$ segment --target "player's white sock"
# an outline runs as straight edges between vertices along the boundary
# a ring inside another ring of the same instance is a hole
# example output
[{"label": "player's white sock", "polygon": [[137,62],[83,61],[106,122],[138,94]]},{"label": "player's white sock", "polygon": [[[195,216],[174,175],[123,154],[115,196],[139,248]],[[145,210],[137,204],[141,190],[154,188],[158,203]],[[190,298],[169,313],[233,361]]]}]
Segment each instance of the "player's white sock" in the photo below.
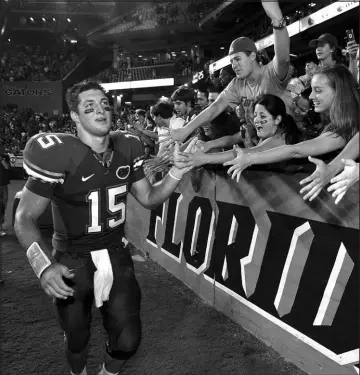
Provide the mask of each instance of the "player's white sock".
[{"label": "player's white sock", "polygon": [[106,370],[105,368],[105,364],[103,363],[101,370],[98,375],[118,375],[119,373],[120,372],[114,373],[112,373]]},{"label": "player's white sock", "polygon": [[70,369],[70,374],[73,375],[87,375],[87,373],[86,366],[80,374],[77,374],[73,373]]}]

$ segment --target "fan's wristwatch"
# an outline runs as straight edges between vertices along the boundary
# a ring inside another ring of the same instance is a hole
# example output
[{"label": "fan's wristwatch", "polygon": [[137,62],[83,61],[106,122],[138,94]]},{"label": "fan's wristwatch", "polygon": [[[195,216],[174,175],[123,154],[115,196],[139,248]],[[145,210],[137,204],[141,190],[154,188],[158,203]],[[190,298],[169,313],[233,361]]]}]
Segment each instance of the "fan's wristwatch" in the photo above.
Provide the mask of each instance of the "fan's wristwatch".
[{"label": "fan's wristwatch", "polygon": [[285,28],[286,26],[286,18],[283,17],[280,21],[272,21],[272,28],[277,30],[281,30]]}]

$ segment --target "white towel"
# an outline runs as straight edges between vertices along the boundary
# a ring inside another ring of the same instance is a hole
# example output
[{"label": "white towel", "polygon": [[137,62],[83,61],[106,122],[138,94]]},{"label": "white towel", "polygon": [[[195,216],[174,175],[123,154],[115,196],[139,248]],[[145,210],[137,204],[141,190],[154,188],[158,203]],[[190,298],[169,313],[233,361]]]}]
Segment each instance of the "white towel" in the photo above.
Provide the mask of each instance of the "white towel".
[{"label": "white towel", "polygon": [[95,304],[97,308],[101,307],[103,305],[103,301],[107,301],[113,284],[113,272],[107,248],[102,250],[93,251],[90,253],[94,264],[97,269],[94,275],[94,292]]}]

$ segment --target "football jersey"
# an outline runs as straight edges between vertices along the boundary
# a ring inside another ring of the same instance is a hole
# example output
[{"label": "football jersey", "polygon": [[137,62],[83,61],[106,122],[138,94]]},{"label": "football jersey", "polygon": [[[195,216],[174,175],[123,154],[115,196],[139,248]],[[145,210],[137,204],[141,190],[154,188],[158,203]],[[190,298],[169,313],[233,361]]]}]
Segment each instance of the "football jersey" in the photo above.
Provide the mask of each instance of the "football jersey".
[{"label": "football jersey", "polygon": [[138,138],[132,135],[116,132],[110,134],[114,151],[109,167],[103,166],[96,158],[92,150],[75,136],[67,134],[37,134],[29,140],[24,151],[24,168],[30,177],[26,184],[27,189],[38,195],[51,198],[53,221],[54,226],[53,245],[55,250],[81,253],[106,248],[111,245],[119,244],[124,234],[124,229],[126,214],[126,199],[132,184],[145,176],[142,168],[143,158],[143,148]]}]

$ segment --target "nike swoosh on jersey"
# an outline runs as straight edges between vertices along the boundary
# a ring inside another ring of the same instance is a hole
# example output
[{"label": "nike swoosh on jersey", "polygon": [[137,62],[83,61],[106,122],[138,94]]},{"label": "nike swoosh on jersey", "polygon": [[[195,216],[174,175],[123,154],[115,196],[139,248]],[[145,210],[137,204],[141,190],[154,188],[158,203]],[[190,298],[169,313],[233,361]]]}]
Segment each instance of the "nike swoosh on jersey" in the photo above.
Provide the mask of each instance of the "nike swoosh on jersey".
[{"label": "nike swoosh on jersey", "polygon": [[95,175],[93,174],[87,177],[82,177],[82,181],[84,182],[88,180]]}]

